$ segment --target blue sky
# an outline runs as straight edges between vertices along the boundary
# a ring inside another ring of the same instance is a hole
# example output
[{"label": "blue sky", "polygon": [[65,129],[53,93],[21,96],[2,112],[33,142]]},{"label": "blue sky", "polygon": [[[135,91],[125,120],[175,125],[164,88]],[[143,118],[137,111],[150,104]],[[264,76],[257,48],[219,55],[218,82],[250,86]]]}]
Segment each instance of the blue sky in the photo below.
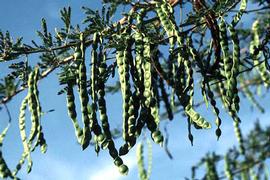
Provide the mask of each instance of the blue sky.
[{"label": "blue sky", "polygon": [[[53,74],[40,82],[40,98],[43,110],[55,109],[56,111],[45,115],[42,119],[44,132],[48,145],[48,152],[44,155],[37,150],[32,154],[34,164],[32,172],[27,175],[25,169],[21,170],[19,177],[30,180],[73,180],[77,179],[88,180],[101,180],[106,179],[115,180],[138,179],[136,166],[135,147],[128,155],[123,158],[130,169],[129,175],[125,177],[119,174],[107,152],[101,152],[97,158],[93,148],[89,148],[82,152],[80,146],[76,144],[73,128],[65,107],[65,97],[56,95],[59,89],[56,74]],[[215,128],[208,131],[199,131],[193,130],[194,140],[194,146],[192,147],[187,138],[187,128],[186,119],[178,114],[173,121],[169,123],[167,128],[169,129],[170,133],[169,147],[173,155],[174,159],[170,160],[165,153],[163,149],[153,143],[153,166],[151,179],[183,179],[190,176],[190,167],[197,162],[207,151],[215,151],[222,154],[228,148],[236,144],[236,140],[234,136],[231,117],[223,114],[222,134],[221,139],[217,142],[214,132]],[[59,9],[66,6],[72,6],[72,21],[74,24],[82,22],[83,14],[81,10],[81,6],[87,6],[93,9],[100,7],[100,2],[97,0],[73,0],[67,1],[61,0],[2,0],[0,8],[0,29],[4,31],[9,30],[14,37],[23,36],[26,43],[37,38],[35,31],[40,28],[40,21],[42,17],[46,17],[50,32],[54,32],[54,27],[61,27],[62,23],[59,18]],[[27,92],[22,92],[8,104],[12,114],[12,124],[4,144],[4,156],[12,170],[19,159],[22,152],[22,145],[19,137],[18,120],[18,112],[21,101]],[[243,129],[244,133],[251,129],[256,118],[260,118],[262,124],[269,125],[268,113],[260,114],[255,108],[252,112],[249,105],[245,100],[241,100],[241,105],[240,116],[244,125]],[[107,95],[109,114],[110,120],[115,127],[121,127],[121,94]],[[206,110],[205,105],[199,109],[207,119],[213,122],[214,118],[210,109]],[[8,71],[7,67],[8,63],[0,63],[1,78]],[[4,128],[7,117],[3,110],[1,113],[1,121],[0,128]],[[37,62],[37,56],[32,56],[29,61]],[[267,105],[265,97],[260,99],[263,105]],[[118,141],[117,146],[121,145]]]}]

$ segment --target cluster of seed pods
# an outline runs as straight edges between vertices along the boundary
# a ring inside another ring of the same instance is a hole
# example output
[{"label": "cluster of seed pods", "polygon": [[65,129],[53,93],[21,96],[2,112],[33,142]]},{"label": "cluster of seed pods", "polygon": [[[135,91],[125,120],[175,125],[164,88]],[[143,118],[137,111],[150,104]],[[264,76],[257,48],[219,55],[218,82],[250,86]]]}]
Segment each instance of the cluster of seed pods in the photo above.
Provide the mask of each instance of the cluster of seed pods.
[{"label": "cluster of seed pods", "polygon": [[[216,92],[210,84],[209,72],[202,62],[202,58],[192,43],[192,38],[178,27],[174,15],[174,10],[167,0],[160,1],[153,1],[153,7],[162,28],[166,32],[165,41],[169,46],[169,55],[165,69],[159,58],[159,48],[146,27],[144,20],[148,12],[147,8],[143,8],[133,14],[127,14],[128,25],[124,24],[116,40],[115,55],[115,64],[117,68],[123,102],[122,107],[122,136],[125,143],[117,150],[111,133],[105,96],[105,86],[108,76],[107,55],[108,51],[105,45],[110,42],[105,35],[98,31],[92,34],[84,33],[79,33],[79,44],[75,50],[72,63],[67,66],[70,67],[75,64],[76,71],[74,77],[67,79],[65,88],[68,114],[74,127],[76,138],[84,151],[93,141],[95,146],[95,150],[98,154],[101,149],[108,149],[110,155],[121,173],[128,174],[128,169],[120,156],[126,155],[129,151],[135,145],[143,130],[149,130],[153,141],[158,144],[163,145],[164,138],[159,128],[160,124],[160,102],[163,101],[169,119],[173,120],[173,113],[176,97],[183,109],[188,121],[188,137],[193,144],[193,137],[191,130],[192,125],[198,128],[210,129],[212,125],[195,109],[193,99],[195,87],[194,78],[196,71],[201,73],[202,78],[201,83],[202,94],[206,103],[211,105],[216,118],[215,122],[217,126],[216,133],[217,137],[221,137],[221,120],[215,97],[219,93],[224,106],[234,121],[235,132],[240,145],[240,151],[244,154],[243,140],[240,128],[240,120],[237,114],[239,110],[239,100],[237,82],[240,60],[240,47],[238,33],[236,27],[246,9],[247,1],[242,0],[239,11],[229,25],[222,16],[218,28],[214,31],[219,33],[215,40],[216,46],[220,46],[222,51],[222,57],[218,71],[225,80],[221,79],[217,84]],[[9,171],[2,157],[0,159],[0,172],[2,177],[15,177],[27,158],[28,164],[28,172],[31,172],[32,164],[30,153],[39,145],[43,154],[47,147],[40,121],[42,110],[40,105],[37,84],[39,77],[39,68],[37,67],[29,74],[28,83],[28,94],[22,102],[20,111],[19,124],[24,151],[16,168],[13,172]],[[254,63],[267,88],[270,84],[270,77],[265,65],[260,62],[260,54],[258,48],[260,44],[258,28],[259,21],[255,21],[252,27],[252,39],[250,50]],[[144,168],[143,157],[143,147],[140,143],[137,153],[141,180],[149,178]],[[89,82],[87,77],[86,54],[87,45],[85,40],[91,36],[91,54],[90,77]],[[80,127],[77,117],[74,90],[74,86],[78,87],[83,128]],[[27,138],[25,127],[25,112],[28,105],[31,116],[31,129]],[[214,167],[210,157],[206,163],[210,178],[216,178]],[[255,105],[259,107],[247,88],[243,88],[247,95]],[[171,92],[171,99],[167,92],[167,86]],[[232,42],[232,57],[229,40]],[[135,19],[137,27],[131,25]],[[37,139],[33,145],[35,138]]]}]

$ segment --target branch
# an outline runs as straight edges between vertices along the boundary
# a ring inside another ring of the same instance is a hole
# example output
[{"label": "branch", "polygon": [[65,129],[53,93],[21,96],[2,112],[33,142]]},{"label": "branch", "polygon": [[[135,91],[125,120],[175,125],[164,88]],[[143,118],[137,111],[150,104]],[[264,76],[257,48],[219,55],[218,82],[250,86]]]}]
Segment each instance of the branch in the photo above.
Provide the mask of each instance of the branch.
[{"label": "branch", "polygon": [[[57,64],[53,65],[42,73],[39,80],[40,80],[46,77],[50,74],[57,68],[61,65],[65,64],[69,62],[74,59],[73,56],[70,56],[61,61],[57,62]],[[29,87],[26,85],[24,86],[23,86],[18,90],[16,91],[11,95],[0,100],[0,104],[5,104],[10,101],[13,97],[23,91],[27,88]]]}]

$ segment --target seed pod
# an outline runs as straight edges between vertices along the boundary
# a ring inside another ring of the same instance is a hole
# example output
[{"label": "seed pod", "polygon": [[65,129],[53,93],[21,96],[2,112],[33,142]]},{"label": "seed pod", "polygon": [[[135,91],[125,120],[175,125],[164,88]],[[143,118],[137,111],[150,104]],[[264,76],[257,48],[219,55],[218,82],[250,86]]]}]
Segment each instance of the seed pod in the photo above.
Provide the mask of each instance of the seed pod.
[{"label": "seed pod", "polygon": [[124,51],[119,50],[119,51],[116,52],[116,58],[118,69],[119,76],[120,80],[120,84],[123,98],[124,99],[123,102],[123,138],[126,142],[127,141],[128,135],[128,129],[127,125],[128,115],[127,109],[128,111],[128,102],[129,98],[127,97],[125,89],[126,89],[127,84],[126,79],[126,74],[129,72],[126,72],[127,68],[125,67],[127,66],[124,59]]},{"label": "seed pod", "polygon": [[228,111],[230,116],[231,116],[235,123],[236,122],[241,122],[240,118],[238,117],[237,113],[233,108],[232,104],[228,102],[226,94],[226,90],[222,81],[221,80],[218,84],[218,86],[221,96],[222,101],[224,106]]},{"label": "seed pod", "polygon": [[[12,173],[13,176],[15,177],[19,171],[19,169],[20,171],[22,167],[25,162],[26,158],[28,157],[28,153],[24,152],[23,152],[21,156],[21,158],[15,168]],[[30,168],[29,170],[29,165],[28,164],[27,171],[28,172],[32,171],[31,170]],[[30,166],[31,168],[32,166],[33,165]],[[29,161],[28,162],[29,164]]]},{"label": "seed pod", "polygon": [[216,119],[215,124],[216,122],[217,128],[215,132],[218,140],[220,138],[221,134],[222,133],[220,128],[222,121],[220,117],[219,116],[219,110],[216,105],[216,102],[214,98],[215,98],[213,92],[212,93],[211,88],[209,84],[210,83],[206,83],[208,84],[208,96],[210,100],[211,106],[213,107],[213,111],[216,115]]},{"label": "seed pod", "polygon": [[228,156],[228,154],[226,154],[224,158],[225,164],[224,168],[226,169],[224,171],[226,176],[228,180],[233,180],[233,177],[232,172],[230,166],[230,160]]},{"label": "seed pod", "polygon": [[2,132],[0,135],[0,178],[5,179],[9,177],[12,178],[17,178],[12,176],[14,175],[12,175],[10,170],[3,157],[2,150],[3,141],[5,137],[9,127],[9,124]]},{"label": "seed pod", "polygon": [[152,97],[152,83],[151,66],[151,58],[150,43],[150,39],[146,37],[145,36],[144,53],[144,62],[143,66],[144,74],[144,91],[143,96],[144,94],[145,101],[144,103],[147,108],[150,108],[150,105]]},{"label": "seed pod", "polygon": [[137,146],[137,152],[136,150],[137,160],[137,165],[139,173],[139,176],[140,180],[144,180],[148,179],[147,174],[144,163],[144,157],[143,152],[144,154],[143,149],[143,144],[141,143],[140,142]]},{"label": "seed pod", "polygon": [[67,94],[66,97],[68,112],[68,114],[72,121],[74,128],[76,137],[78,142],[81,143],[82,136],[83,134],[82,130],[79,125],[77,118],[76,107],[75,102],[75,98],[74,96],[72,84],[69,82],[67,83],[66,94]]},{"label": "seed pod", "polygon": [[187,118],[188,126],[188,139],[190,140],[192,147],[193,145],[193,136],[191,130],[191,122],[190,117]]},{"label": "seed pod", "polygon": [[[28,143],[27,138],[25,126],[25,113],[27,106],[28,100],[28,96],[26,96],[23,100],[21,104],[20,110],[19,121],[19,125],[20,133],[24,149],[24,151],[22,157],[27,157],[28,159],[28,163],[27,172],[29,173],[31,171],[32,167],[32,161],[30,153],[31,153],[30,146]],[[21,165],[19,161],[20,166],[22,166],[24,162],[24,159],[22,164]],[[15,175],[18,173],[12,173]]]},{"label": "seed pod", "polygon": [[[91,129],[97,138],[96,137],[97,141],[96,148],[100,143],[102,147],[102,148],[106,148],[108,144],[106,141],[106,137],[102,132],[102,130],[98,122],[96,113],[97,109],[97,102],[99,101],[98,96],[98,94],[101,95],[105,94],[104,90],[100,92],[100,87],[103,82],[102,78],[99,78],[99,76],[103,76],[106,71],[106,67],[99,70],[103,70],[100,73],[98,68],[100,65],[99,58],[102,62],[104,60],[100,59],[103,58],[103,49],[102,45],[100,45],[99,50],[99,55],[97,51],[98,45],[98,43],[102,41],[101,40],[98,34],[94,32],[93,37],[92,49],[91,58],[91,65],[92,63],[91,70],[91,90],[90,92],[92,100],[90,115],[90,125]],[[100,103],[101,105],[102,113],[104,116],[104,103]],[[104,118],[100,120],[103,124]],[[104,97],[101,98],[105,101]],[[106,108],[105,110],[105,115],[106,113]],[[104,89],[104,84],[103,86]]]},{"label": "seed pod", "polygon": [[[136,81],[134,82],[136,86],[137,86],[139,90],[142,91],[143,73],[142,65],[143,63],[143,51],[144,47],[143,36],[143,19],[145,15],[145,9],[142,9],[140,13],[138,14],[136,20],[137,18],[137,22],[138,32],[137,30],[134,34],[135,46],[135,54],[136,54],[135,58],[136,76]],[[142,92],[140,92],[141,95]]]},{"label": "seed pod", "polygon": [[192,121],[198,125],[198,126],[202,128],[207,129],[211,128],[211,124],[208,122],[198,113],[190,106],[192,105],[187,105],[185,109],[186,114],[190,117],[191,121]]},{"label": "seed pod", "polygon": [[203,79],[201,83],[202,91],[202,93],[206,102],[208,103],[208,99],[207,99],[208,97],[214,113],[215,113],[216,117],[216,123],[217,127],[216,131],[216,135],[218,139],[221,135],[221,128],[220,130],[221,122],[222,122],[220,117],[219,116],[219,110],[217,106],[216,107],[216,103],[213,91],[211,89],[209,82],[209,80],[206,74],[206,71],[199,57],[198,58],[198,54],[192,43],[192,39],[190,38],[189,37],[187,43],[189,47],[189,52],[193,58],[196,62],[199,67],[200,69],[201,67],[201,73],[203,77]]},{"label": "seed pod", "polygon": [[270,75],[269,71],[268,71],[265,63],[262,63],[260,62],[261,52],[256,49],[260,46],[259,33],[258,29],[259,25],[259,20],[257,20],[253,23],[252,27],[251,32],[252,30],[252,41],[250,42],[250,46],[249,51],[250,49],[250,53],[252,56],[253,62],[255,67],[260,75],[262,80],[263,80],[265,87],[269,87],[270,85]]},{"label": "seed pod", "polygon": [[240,6],[240,8],[236,15],[234,16],[232,21],[231,24],[234,28],[235,27],[241,19],[241,18],[243,14],[246,9],[247,5],[247,0],[242,0]]},{"label": "seed pod", "polygon": [[85,50],[83,33],[81,33],[80,38],[81,43],[80,47],[77,51],[78,57],[75,53],[74,55],[75,59],[73,60],[78,61],[79,61],[79,68],[78,72],[79,76],[79,81],[78,85],[79,89],[81,106],[82,115],[82,119],[84,124],[83,130],[82,147],[83,150],[86,149],[89,145],[92,135],[91,136],[90,125],[90,120],[88,114],[88,107],[87,109],[89,99],[87,91],[87,85],[86,83],[87,79],[85,61]]},{"label": "seed pod", "polygon": [[41,152],[44,153],[46,152],[47,148],[46,139],[45,141],[44,135],[42,131],[42,128],[40,120],[41,118],[41,114],[42,112],[40,103],[39,98],[39,92],[37,87],[37,83],[39,79],[39,68],[36,68],[35,70],[36,72],[34,76],[34,77],[33,81],[35,82],[33,86],[33,92],[37,106],[38,120],[37,131],[37,140],[34,145],[32,149],[32,152],[39,144],[41,148]]},{"label": "seed pod", "polygon": [[232,74],[230,80],[228,89],[233,92],[232,105],[234,110],[238,112],[239,110],[239,105],[240,99],[238,95],[237,82],[237,76],[239,71],[240,53],[240,47],[239,40],[237,32],[234,28],[233,26],[229,25],[228,28],[231,35],[231,37],[233,44],[233,59],[231,73]]},{"label": "seed pod", "polygon": [[178,42],[182,39],[180,35],[179,36],[178,28],[176,24],[175,19],[173,15],[173,9],[167,1],[159,1],[161,2],[156,2],[156,5],[155,10],[165,31],[166,31],[168,37],[176,36],[176,38]]},{"label": "seed pod", "polygon": [[235,134],[237,138],[239,145],[239,147],[240,153],[244,155],[245,153],[244,142],[242,134],[240,127],[240,123],[238,121],[234,121],[234,128]]},{"label": "seed pod", "polygon": [[[233,64],[232,60],[229,55],[229,49],[227,31],[227,26],[225,21],[222,17],[220,24],[219,29],[220,27],[220,43],[223,55],[224,70],[226,79],[226,86],[225,86],[227,90],[226,93],[226,98],[227,96],[228,103],[232,104],[234,96],[232,95],[234,94],[233,91],[236,84],[237,83],[233,81],[235,80],[232,76],[232,72]],[[236,66],[235,68],[237,68]]]},{"label": "seed pod", "polygon": [[28,83],[28,101],[29,109],[31,113],[31,128],[29,138],[29,144],[31,145],[38,132],[39,117],[38,110],[38,106],[36,100],[36,96],[34,92],[35,87],[34,87],[36,82],[34,81],[35,73],[37,73],[37,70],[35,70],[39,68],[37,68],[29,74]]},{"label": "seed pod", "polygon": [[[135,108],[133,96],[133,94],[131,91],[131,86],[129,82],[129,78],[128,77],[127,81],[129,85],[129,89],[126,89],[127,94],[131,94],[130,95],[128,102],[128,108],[129,106],[128,113],[128,137],[129,135],[128,142],[128,149],[130,149],[135,145],[136,141],[136,114],[138,110],[136,109]],[[131,66],[130,71],[132,75],[132,69],[134,69],[133,65],[132,47],[132,43],[129,39],[127,42],[126,57],[124,56],[126,60],[126,64]]]}]

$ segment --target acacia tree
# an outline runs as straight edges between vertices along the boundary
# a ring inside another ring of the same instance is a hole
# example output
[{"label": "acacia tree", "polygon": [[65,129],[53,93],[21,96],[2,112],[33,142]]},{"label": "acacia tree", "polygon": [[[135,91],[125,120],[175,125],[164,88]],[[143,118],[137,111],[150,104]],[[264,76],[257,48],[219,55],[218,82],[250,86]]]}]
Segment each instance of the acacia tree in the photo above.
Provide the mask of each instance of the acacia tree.
[{"label": "acacia tree", "polygon": [[[269,61],[270,20],[269,15],[270,1],[253,0],[254,9],[247,9],[247,0],[235,1],[220,1],[212,2],[201,0],[186,1],[174,0],[147,1],[129,0],[124,1],[114,0],[103,0],[104,5],[101,11],[96,11],[86,7],[81,8],[85,11],[84,28],[78,25],[71,25],[71,7],[61,9],[61,19],[64,23],[63,27],[57,28],[54,35],[48,31],[46,20],[42,18],[42,29],[37,33],[41,40],[41,44],[34,41],[30,44],[25,44],[22,38],[13,39],[9,32],[0,32],[0,61],[3,65],[8,62],[13,62],[10,66],[11,73],[3,75],[3,80],[0,86],[0,104],[4,106],[22,91],[28,91],[27,95],[23,100],[20,107],[19,124],[20,134],[24,150],[15,170],[11,170],[5,161],[1,150],[0,157],[0,174],[2,178],[10,177],[15,179],[18,172],[27,160],[27,171],[30,172],[32,167],[31,152],[40,146],[42,154],[46,152],[47,146],[43,131],[41,118],[44,114],[39,99],[38,83],[57,70],[62,71],[58,76],[60,88],[59,95],[66,94],[66,104],[71,121],[73,123],[76,137],[83,150],[93,145],[96,152],[107,149],[114,163],[122,174],[127,174],[129,170],[120,157],[127,154],[140,139],[142,131],[149,131],[152,141],[166,147],[166,143],[160,129],[160,118],[173,120],[175,113],[182,111],[188,122],[188,138],[193,142],[192,128],[201,129],[210,129],[215,123],[217,140],[222,134],[221,128],[220,105],[232,118],[240,149],[239,154],[246,155],[246,149],[240,127],[241,120],[238,115],[241,92],[248,98],[253,105],[263,111],[250,87],[264,87],[267,93],[270,83]],[[120,91],[123,99],[122,135],[123,145],[118,149],[114,142],[114,135],[111,131],[109,118],[107,114],[106,93]],[[213,122],[209,119],[205,119],[196,108],[203,104],[210,105],[217,119]],[[245,25],[242,14],[258,13],[251,29],[238,25],[240,21]],[[138,147],[138,159],[141,179],[149,178],[143,166],[142,145]],[[79,94],[83,127],[80,126],[77,116],[74,92]],[[130,10],[122,13],[122,18],[114,23],[111,18],[123,6]],[[28,106],[31,117],[31,125],[30,132],[26,132],[26,111]],[[40,60],[35,64],[29,62],[28,57],[34,54],[39,54]],[[207,156],[206,161],[209,165],[209,169],[215,169],[213,163],[214,156]],[[1,134],[0,139],[1,146],[8,129],[9,125]],[[195,90],[202,93],[202,100],[194,96]],[[90,61],[85,53],[89,48],[91,52]],[[116,86],[108,86],[108,80],[113,80]],[[208,170],[210,174],[215,171]],[[183,10],[187,15],[183,16]],[[199,82],[198,87],[195,82]]]}]

